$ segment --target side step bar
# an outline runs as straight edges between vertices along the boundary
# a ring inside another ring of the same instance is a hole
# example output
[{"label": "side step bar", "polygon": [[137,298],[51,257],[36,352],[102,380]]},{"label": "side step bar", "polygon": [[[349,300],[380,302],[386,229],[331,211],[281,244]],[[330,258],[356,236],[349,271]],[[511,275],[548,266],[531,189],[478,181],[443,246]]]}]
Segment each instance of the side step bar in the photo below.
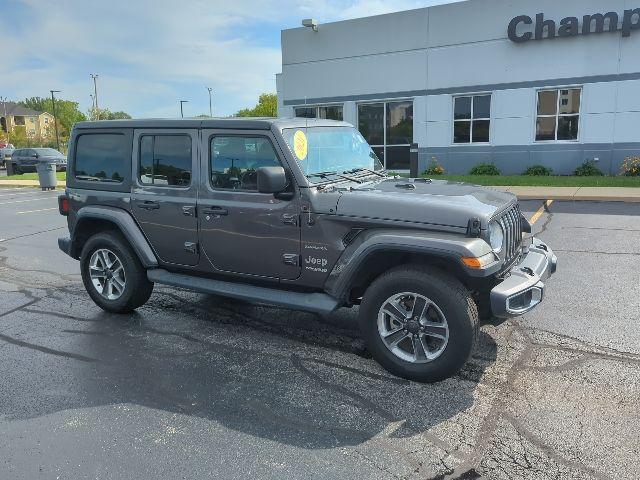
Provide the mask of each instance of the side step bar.
[{"label": "side step bar", "polygon": [[338,306],[337,300],[325,293],[303,293],[286,291],[251,285],[228,282],[174,273],[161,269],[152,269],[147,271],[147,277],[151,282],[178,287],[202,293],[216,294],[224,297],[228,297],[256,303],[263,303],[286,308],[322,314],[328,314],[334,311]]}]

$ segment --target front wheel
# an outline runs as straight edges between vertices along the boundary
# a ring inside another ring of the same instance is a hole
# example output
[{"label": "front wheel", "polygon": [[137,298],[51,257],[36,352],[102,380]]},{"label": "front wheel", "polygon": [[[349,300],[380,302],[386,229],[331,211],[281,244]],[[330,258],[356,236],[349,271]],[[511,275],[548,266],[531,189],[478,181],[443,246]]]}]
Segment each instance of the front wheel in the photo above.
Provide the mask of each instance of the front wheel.
[{"label": "front wheel", "polygon": [[85,288],[94,302],[103,310],[115,313],[125,313],[130,312],[146,303],[152,292],[154,284],[147,279],[146,271],[126,241],[119,233],[110,231],[94,235],[86,242],[81,255],[81,273]]},{"label": "front wheel", "polygon": [[22,175],[23,173],[21,169],[18,165],[14,163],[12,166],[13,174],[18,175]]},{"label": "front wheel", "polygon": [[402,266],[389,271],[374,281],[365,293],[360,310],[359,322],[362,334],[374,359],[390,372],[400,377],[422,382],[436,382],[447,378],[459,371],[468,359],[472,351],[477,331],[478,319],[477,307],[470,293],[459,281],[443,272],[433,268]]}]

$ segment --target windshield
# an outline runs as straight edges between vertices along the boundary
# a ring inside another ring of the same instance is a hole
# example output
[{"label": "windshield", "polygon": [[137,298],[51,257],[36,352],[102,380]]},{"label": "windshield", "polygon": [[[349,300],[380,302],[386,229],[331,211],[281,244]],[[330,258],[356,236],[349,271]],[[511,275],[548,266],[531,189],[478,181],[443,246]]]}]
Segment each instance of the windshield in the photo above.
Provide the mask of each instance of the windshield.
[{"label": "windshield", "polygon": [[321,177],[315,174],[330,173],[348,173],[360,170],[366,170],[379,171],[383,169],[382,164],[366,141],[356,129],[349,127],[310,127],[304,128],[283,129],[283,135],[296,160],[307,177]]},{"label": "windshield", "polygon": [[37,148],[39,149],[35,149],[38,154],[42,156],[62,156],[64,155],[60,152],[54,149],[50,148]]}]

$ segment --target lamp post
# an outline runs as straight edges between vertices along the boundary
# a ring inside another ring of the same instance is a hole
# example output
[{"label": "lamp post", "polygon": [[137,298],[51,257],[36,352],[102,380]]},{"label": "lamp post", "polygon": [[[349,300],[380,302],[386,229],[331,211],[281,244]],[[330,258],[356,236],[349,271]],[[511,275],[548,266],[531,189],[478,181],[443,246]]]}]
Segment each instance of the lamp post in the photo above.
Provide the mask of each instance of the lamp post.
[{"label": "lamp post", "polygon": [[181,118],[184,118],[183,109],[183,104],[189,102],[186,100],[180,100],[180,108]]},{"label": "lamp post", "polygon": [[100,116],[99,113],[98,101],[97,86],[97,79],[99,75],[97,74],[91,74],[94,84],[94,97],[95,111],[97,115],[97,116],[98,121]]},{"label": "lamp post", "polygon": [[60,149],[59,135],[57,123],[57,118],[56,109],[55,98],[54,94],[56,93],[60,93],[60,91],[54,90],[50,90],[52,101],[53,107],[54,125],[56,137],[56,143],[58,152]]},{"label": "lamp post", "polygon": [[10,141],[10,131],[9,124],[7,116],[7,109],[6,107],[7,97],[0,97],[0,101],[1,100],[3,104],[4,116],[5,127],[7,134],[7,142],[9,145]]},{"label": "lamp post", "polygon": [[210,113],[210,117],[212,117],[212,88],[210,87],[206,87],[208,91],[209,95],[209,103]]}]

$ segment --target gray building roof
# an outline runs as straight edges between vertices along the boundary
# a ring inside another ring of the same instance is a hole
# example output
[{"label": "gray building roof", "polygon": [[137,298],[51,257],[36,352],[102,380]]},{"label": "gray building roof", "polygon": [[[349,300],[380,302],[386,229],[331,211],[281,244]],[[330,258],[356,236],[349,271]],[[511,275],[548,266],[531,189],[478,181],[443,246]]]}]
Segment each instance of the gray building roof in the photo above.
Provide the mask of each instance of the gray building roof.
[{"label": "gray building roof", "polygon": [[25,107],[19,104],[12,102],[5,102],[4,104],[0,102],[0,116],[4,116],[5,112],[4,108],[6,103],[6,112],[7,116],[39,116],[44,112],[39,112]]}]

